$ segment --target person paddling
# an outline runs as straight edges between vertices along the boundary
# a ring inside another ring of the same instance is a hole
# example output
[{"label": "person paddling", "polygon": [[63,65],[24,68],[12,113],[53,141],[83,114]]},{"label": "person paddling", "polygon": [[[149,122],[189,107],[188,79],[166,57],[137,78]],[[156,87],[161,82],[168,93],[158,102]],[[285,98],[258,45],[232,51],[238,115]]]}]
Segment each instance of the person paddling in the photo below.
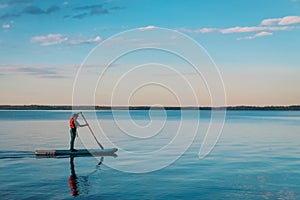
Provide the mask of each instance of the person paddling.
[{"label": "person paddling", "polygon": [[77,133],[77,128],[80,127],[88,126],[88,123],[84,124],[85,125],[80,125],[77,120],[78,116],[79,113],[74,113],[72,116],[71,120],[70,118],[70,138],[71,136],[70,141],[70,151],[75,152],[78,150],[74,149],[74,144]]}]

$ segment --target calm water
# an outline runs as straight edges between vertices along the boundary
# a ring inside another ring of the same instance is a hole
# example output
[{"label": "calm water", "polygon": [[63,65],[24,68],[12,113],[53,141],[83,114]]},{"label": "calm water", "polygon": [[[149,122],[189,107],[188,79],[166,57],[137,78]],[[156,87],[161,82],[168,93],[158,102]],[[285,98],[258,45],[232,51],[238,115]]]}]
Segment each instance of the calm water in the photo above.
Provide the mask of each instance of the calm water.
[{"label": "calm water", "polygon": [[[126,115],[126,111],[118,111],[113,114],[107,111],[97,112],[98,119],[103,131],[109,134],[110,140],[121,149],[116,157],[104,157],[103,164],[97,165],[100,158],[86,157],[37,158],[33,155],[34,149],[67,149],[69,141],[68,120],[72,111],[0,111],[0,182],[1,199],[71,199],[75,197],[81,199],[300,199],[300,112],[296,111],[227,111],[226,121],[221,137],[212,152],[204,159],[199,159],[198,154],[203,138],[203,131],[209,126],[210,111],[201,111],[200,123],[199,132],[191,145],[183,155],[172,164],[156,171],[145,173],[127,173],[111,168],[134,169],[138,165],[144,165],[132,155],[125,154],[122,150],[135,152],[142,157],[164,146],[174,135],[181,121],[180,111],[169,111],[165,113],[158,111],[130,111],[130,116]],[[79,134],[84,137],[76,140],[76,148],[94,147],[94,143],[86,143],[91,135],[87,128],[81,128]],[[98,135],[97,122],[92,113],[85,112],[86,117],[105,147],[110,149],[111,145]],[[134,137],[148,137],[155,138],[155,142],[133,137],[121,131],[137,134],[136,128],[131,125],[133,121],[137,127],[146,127],[144,131]],[[163,161],[179,152],[174,147],[159,155],[159,160]],[[183,123],[192,126],[196,119],[194,111],[189,111],[188,116],[183,119]],[[150,131],[160,127],[162,121],[166,123],[160,134],[152,136]],[[144,168],[160,165],[160,162],[149,163],[145,162]],[[123,129],[116,125],[114,117],[118,119]],[[151,129],[147,128],[151,119],[154,124]]]}]

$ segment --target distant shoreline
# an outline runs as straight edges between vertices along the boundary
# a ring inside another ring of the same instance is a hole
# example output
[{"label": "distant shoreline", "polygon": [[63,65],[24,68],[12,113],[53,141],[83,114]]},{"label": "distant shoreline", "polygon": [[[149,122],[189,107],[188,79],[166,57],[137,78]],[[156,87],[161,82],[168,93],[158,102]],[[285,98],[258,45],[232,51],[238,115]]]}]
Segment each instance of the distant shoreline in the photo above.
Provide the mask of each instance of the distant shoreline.
[{"label": "distant shoreline", "polygon": [[63,105],[59,106],[51,105],[0,105],[0,110],[73,110],[71,109],[80,110],[147,110],[151,109],[156,110],[163,110],[161,109],[170,110],[275,110],[290,111],[297,110],[295,111],[300,111],[300,105],[280,106],[238,106],[216,107],[173,107],[169,106],[163,107],[138,106],[116,106],[112,107],[108,106],[77,106],[73,107],[69,105]]}]

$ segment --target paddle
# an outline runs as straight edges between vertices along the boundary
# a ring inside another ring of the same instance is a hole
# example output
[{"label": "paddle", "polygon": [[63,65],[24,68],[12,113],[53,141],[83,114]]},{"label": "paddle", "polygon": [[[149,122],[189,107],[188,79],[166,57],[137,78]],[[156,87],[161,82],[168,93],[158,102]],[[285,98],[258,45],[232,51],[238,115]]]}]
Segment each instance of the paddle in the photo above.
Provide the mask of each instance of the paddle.
[{"label": "paddle", "polygon": [[93,131],[87,121],[82,112],[80,112],[81,115],[83,119],[88,126],[88,127],[94,138],[98,144],[101,149],[105,149],[104,148],[97,139],[96,136],[95,136]]}]

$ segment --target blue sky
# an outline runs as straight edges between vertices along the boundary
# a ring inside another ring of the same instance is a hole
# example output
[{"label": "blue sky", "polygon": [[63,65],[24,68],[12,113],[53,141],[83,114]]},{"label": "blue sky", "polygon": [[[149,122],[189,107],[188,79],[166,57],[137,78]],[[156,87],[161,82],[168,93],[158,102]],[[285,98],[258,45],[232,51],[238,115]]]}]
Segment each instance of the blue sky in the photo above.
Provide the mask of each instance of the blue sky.
[{"label": "blue sky", "polygon": [[[300,0],[233,0],[223,1],[217,0],[203,1],[139,0],[75,1],[13,0],[0,0],[0,21],[1,25],[0,38],[0,78],[2,98],[0,104],[72,104],[72,87],[78,67],[90,51],[98,44],[110,37],[123,31],[143,27],[153,28],[160,27],[175,30],[186,34],[204,47],[218,67],[223,78],[229,105],[281,105],[300,104],[300,81],[298,77],[300,73]],[[144,91],[143,98],[139,98],[131,104],[153,104],[153,101],[148,101]],[[126,61],[126,65],[136,63],[133,58]],[[166,98],[160,102],[172,105]],[[98,104],[105,104],[106,100],[99,100]]]}]

